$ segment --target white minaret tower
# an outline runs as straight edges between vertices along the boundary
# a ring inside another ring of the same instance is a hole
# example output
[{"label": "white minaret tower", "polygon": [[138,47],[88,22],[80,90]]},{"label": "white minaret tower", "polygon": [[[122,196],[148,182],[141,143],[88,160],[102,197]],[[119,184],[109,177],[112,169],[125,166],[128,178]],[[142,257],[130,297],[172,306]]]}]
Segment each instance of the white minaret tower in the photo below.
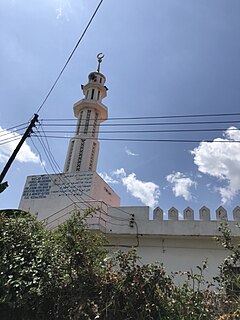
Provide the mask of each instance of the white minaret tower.
[{"label": "white minaret tower", "polygon": [[70,141],[64,168],[64,172],[68,173],[92,171],[96,172],[99,148],[98,136],[100,123],[104,121],[108,118],[108,108],[102,103],[102,99],[107,96],[107,87],[104,85],[106,80],[105,76],[100,71],[100,65],[104,56],[101,52],[97,57],[98,59],[98,67],[96,72],[91,72],[88,77],[88,83],[81,87],[85,96],[83,99],[74,104],[74,114],[78,119],[75,135]]},{"label": "white minaret tower", "polygon": [[108,118],[108,108],[101,102],[107,93],[107,89],[105,85],[106,78],[100,71],[100,65],[102,61],[103,55],[99,53],[97,71],[90,73],[88,77],[89,81],[85,86],[81,86],[83,91],[84,98],[73,105],[74,113],[78,120],[75,135],[70,141],[64,169],[64,173],[58,173],[43,175],[28,176],[24,188],[19,207],[20,209],[28,212],[37,213],[39,220],[47,219],[48,226],[52,228],[64,222],[72,212],[89,207],[95,207],[100,208],[99,216],[91,218],[88,223],[94,225],[102,225],[105,229],[107,218],[106,213],[109,206],[116,207],[120,207],[120,198],[114,191],[96,172],[99,148],[98,136],[100,123]]}]

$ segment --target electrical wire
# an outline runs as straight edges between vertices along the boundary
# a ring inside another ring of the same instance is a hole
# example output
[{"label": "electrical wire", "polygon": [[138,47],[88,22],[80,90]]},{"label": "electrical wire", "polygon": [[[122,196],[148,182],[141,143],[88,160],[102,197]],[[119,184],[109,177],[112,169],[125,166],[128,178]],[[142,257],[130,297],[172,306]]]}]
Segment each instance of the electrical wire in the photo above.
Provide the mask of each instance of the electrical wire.
[{"label": "electrical wire", "polygon": [[[62,192],[68,197],[71,202],[71,204],[73,204],[77,206],[79,210],[82,208],[77,205],[77,204],[63,189],[61,185],[56,183],[54,179],[53,180],[51,176],[48,172],[45,167],[44,165],[43,167],[45,172],[52,182],[54,184],[59,188],[61,192]],[[45,153],[52,168],[54,172],[55,172],[54,168],[53,167],[50,159],[48,155],[47,154],[45,147],[44,148],[41,142],[41,144]],[[42,158],[40,153],[33,141],[32,142],[40,157],[41,162],[42,162]],[[61,174],[55,173],[55,174],[59,177],[63,184],[65,184],[65,182],[63,178],[62,180]],[[72,193],[72,190],[70,190],[70,192],[79,202],[79,198],[76,196],[77,195]],[[87,201],[83,201],[83,202],[87,203],[87,207],[92,208],[93,208]],[[82,198],[80,199],[82,200]]]},{"label": "electrical wire", "polygon": [[[108,212],[107,212],[101,208],[102,211],[108,216],[115,219],[116,221],[121,222],[127,221],[129,223],[129,219],[122,218],[113,216],[108,214]],[[113,222],[108,221],[106,222],[113,225],[122,226],[129,226],[129,224],[115,223]],[[133,215],[120,208],[114,208],[132,217]],[[61,216],[51,221],[51,223],[59,219],[69,213],[66,213]],[[88,195],[82,191],[82,193],[86,195],[93,200],[97,202],[99,202],[99,201]],[[41,144],[43,148],[46,155],[47,152],[46,147],[43,146],[43,141],[40,142],[42,142]],[[68,197],[72,203],[72,204],[76,205],[76,202],[72,202],[74,201],[70,198],[69,198],[68,194],[65,193],[66,197],[67,195]],[[136,233],[137,241],[137,246],[139,245],[138,234],[138,227],[137,229],[137,235]],[[55,215],[57,213],[62,211],[60,210],[53,214],[51,214],[51,217]],[[47,173],[51,180],[53,182],[56,184],[55,182],[48,173]],[[89,207],[89,202],[86,201],[83,202],[87,203]],[[54,172],[54,170],[51,163],[50,164],[53,170]],[[91,208],[95,209],[94,207],[90,205]],[[48,160],[50,160],[49,156],[47,156]],[[136,221],[133,222],[135,223],[137,227],[137,225]],[[82,208],[78,206],[79,209],[83,209]],[[50,149],[49,143],[48,145],[49,149]],[[112,206],[108,205],[106,206],[110,207]],[[35,148],[37,147],[34,144]],[[39,150],[36,151],[39,153]],[[77,198],[75,195],[74,196]],[[83,199],[82,197],[81,199]],[[99,218],[101,218],[100,216]],[[45,167],[44,168],[45,170]],[[71,184],[71,181],[70,182]]]},{"label": "electrical wire", "polygon": [[[13,137],[9,138],[11,137],[1,140],[0,141],[0,145],[4,145],[10,143],[14,141],[20,140],[21,138],[21,136],[17,137]],[[6,142],[3,142],[4,141]]]},{"label": "electrical wire", "polygon": [[[61,174],[61,169],[58,164],[53,155],[50,149],[50,146],[47,140],[47,138],[43,129],[44,128],[41,128],[44,134],[44,136],[46,140],[48,148],[48,150],[47,151],[45,146],[43,140],[42,143],[46,152],[50,154],[50,158],[51,158],[50,162],[53,162],[55,167],[56,170],[57,168],[58,173],[52,168],[54,172],[54,173],[59,175],[61,180],[65,183],[62,179],[62,178],[66,181],[72,185],[72,183],[71,181],[66,175],[62,177]],[[74,195],[72,196],[75,196],[78,201],[80,200],[86,203],[88,202],[81,197],[79,198]],[[74,185],[74,189],[77,191],[79,191],[75,186]],[[80,189],[80,193],[81,191],[82,193],[84,192]],[[49,160],[49,157],[48,158]]]},{"label": "electrical wire", "polygon": [[[128,127],[129,126],[152,126],[159,125],[157,126],[176,125],[198,125],[217,124],[227,124],[240,123],[240,120],[230,120],[228,121],[205,121],[177,122],[155,122],[135,123],[109,123],[97,124],[96,126],[107,127],[124,126]],[[76,124],[57,123],[57,124],[48,123],[43,125],[46,127],[51,127],[49,126],[55,127],[59,127],[63,126],[68,127],[76,126]],[[89,123],[88,127],[95,126],[95,124],[91,124]]]},{"label": "electrical wire", "polygon": [[[210,132],[227,131],[225,130],[233,131],[237,131],[240,129],[236,128],[208,128],[206,129],[177,129],[155,130],[117,130],[101,131],[100,134],[125,134],[125,133],[129,134],[140,133],[176,133],[180,132],[185,133],[190,132],[188,133],[197,132]],[[5,139],[1,139],[2,136],[12,134],[12,132],[3,132],[5,133],[0,133],[0,145],[14,141],[19,139],[19,137],[10,137]],[[64,133],[68,134],[72,133],[72,134],[76,133],[74,131],[52,130],[45,130],[46,133]],[[156,141],[167,142],[200,142],[199,140],[195,140],[175,141],[177,140],[172,141],[160,139]],[[49,135],[46,137],[51,138],[66,138],[68,139],[70,137],[56,136],[51,136]],[[12,128],[16,128],[21,126],[25,124],[22,124],[17,126],[9,128],[3,130],[9,130]],[[28,127],[24,127],[14,131],[14,133],[18,131],[26,129]],[[143,125],[156,125],[158,124],[152,123],[154,124],[140,124]],[[100,138],[99,140],[104,140],[102,141],[108,140],[104,138]],[[141,141],[143,140],[139,140],[133,139],[135,140],[128,140],[131,141]],[[162,123],[158,125],[162,125],[166,125],[166,123]],[[125,141],[129,141],[124,139],[122,139],[120,140]],[[221,142],[229,142],[227,141],[218,141]],[[175,123],[178,124],[184,124],[182,123]],[[194,124],[192,123],[186,123],[189,124]],[[217,123],[219,122],[215,122],[213,123]],[[50,125],[46,125],[44,126],[48,126]],[[150,141],[154,141],[156,140],[152,140]],[[118,140],[115,141],[119,141],[119,138]],[[125,125],[128,126],[128,124]]]},{"label": "electrical wire", "polygon": [[94,12],[91,17],[88,23],[80,37],[71,53],[68,58],[60,72],[53,84],[43,101],[38,108],[36,113],[38,114],[41,110],[52,92],[54,89],[61,76],[66,68],[76,50],[77,49],[85,34],[93,20],[101,5],[103,1],[104,0],[100,0],[100,1]]},{"label": "electrical wire", "polygon": [[[82,193],[83,194],[92,200],[98,202],[98,200],[92,197],[86,193],[82,190],[80,188],[80,190]],[[47,143],[48,145],[49,151],[51,154],[55,162],[56,163],[58,168],[60,168],[57,163],[53,156],[53,154],[51,152],[49,144]],[[131,215],[131,214],[121,209],[117,208],[119,210],[129,215]],[[65,179],[71,184],[72,184],[71,180],[66,177],[63,178]],[[88,203],[88,201],[86,201],[81,197],[80,196],[80,200],[83,200],[83,202]],[[118,219],[116,220],[123,221],[125,220],[129,221],[126,219]],[[104,211],[107,216],[108,214],[108,213],[103,210]],[[46,153],[46,148],[44,148],[44,149]],[[54,172],[54,168],[52,166],[52,168]],[[73,187],[77,190],[79,190],[75,188],[77,187]],[[113,215],[112,218],[115,218]],[[77,197],[76,198],[79,200]],[[90,207],[93,208],[95,207]],[[47,141],[47,137],[46,140]],[[74,194],[73,196],[75,196]],[[109,206],[108,204],[107,206]],[[43,141],[42,142],[43,144]],[[48,158],[49,160],[49,157]],[[62,179],[62,176],[61,177]]]},{"label": "electrical wire", "polygon": [[[47,148],[45,145],[43,139],[37,137],[44,151],[53,170],[55,172],[56,167],[54,168],[52,157],[54,158],[52,153],[51,152],[49,144],[47,143]],[[63,189],[62,191],[61,185],[57,184],[56,183],[46,169],[44,165],[43,167],[45,172],[52,182],[53,183],[58,186],[59,189],[68,197],[72,204],[73,204],[81,210],[82,208],[78,206],[79,205],[75,202],[73,200]],[[101,209],[106,215],[107,216],[114,218],[117,222],[122,222],[126,221],[129,223],[129,219],[121,218],[110,215],[102,208]],[[111,221],[106,221],[106,224],[121,226],[127,226],[130,224],[117,223],[115,223]],[[38,155],[39,153],[40,160],[43,164],[43,160],[39,150],[36,146],[31,136],[30,137],[32,141],[33,145],[37,151]],[[136,226],[137,234],[136,233],[137,241],[137,246],[139,246],[138,231],[138,227],[136,221],[134,221],[134,222]],[[133,215],[120,208],[115,208],[118,210],[132,217]],[[87,206],[96,209],[87,201],[83,201],[89,205]],[[95,201],[100,202],[95,199],[87,195]],[[79,200],[79,199],[75,194],[74,196],[75,198]],[[51,215],[51,217],[55,215],[56,213],[55,213]],[[63,184],[64,183],[66,181],[62,180]],[[100,215],[99,219],[103,218]],[[59,174],[57,174],[57,176],[62,176]],[[110,208],[112,206],[106,205]],[[58,219],[62,217],[59,217],[54,220]],[[71,189],[69,193],[72,193]],[[36,130],[39,132],[38,128]],[[57,212],[57,213],[61,211],[63,210],[61,210]],[[87,193],[82,192],[85,194]],[[51,223],[55,221],[50,221],[52,222]],[[83,199],[82,197],[81,200]],[[47,137],[46,140],[47,141]]]},{"label": "electrical wire", "polygon": [[[64,176],[61,175],[61,169],[58,164],[53,155],[50,149],[49,142],[48,144],[47,138],[43,129],[44,128],[41,128],[44,134],[44,136],[46,140],[48,147],[48,151],[52,160],[55,164],[55,169],[56,167],[59,175],[60,175],[61,179],[63,179],[69,183],[71,186],[72,184],[72,182],[66,175]],[[73,186],[74,188],[73,192],[79,191],[80,190],[81,193],[89,198],[97,202],[99,201],[93,198],[82,190],[83,189],[78,189],[76,186]],[[88,204],[88,201],[83,199],[80,195],[76,196],[76,195],[72,193],[76,198],[78,201],[80,200],[85,203]],[[93,206],[89,206],[93,209],[95,208]]]},{"label": "electrical wire", "polygon": [[[220,132],[228,130],[229,131],[239,131],[239,129],[237,128],[211,128],[209,129],[176,129],[156,130],[113,130],[103,131],[101,130],[100,134],[109,134],[109,133],[113,134],[117,133],[115,134],[135,133],[179,133],[184,132],[182,133],[188,132],[192,133],[193,132]],[[54,133],[71,134],[75,134],[75,131],[59,130],[45,130],[45,133]],[[83,131],[78,131],[78,134],[82,133],[86,133]]]},{"label": "electrical wire", "polygon": [[14,129],[18,128],[22,126],[26,126],[24,127],[27,128],[27,125],[30,123],[28,122],[27,122],[14,126],[4,129],[1,129],[5,131],[16,130]]},{"label": "electrical wire", "polygon": [[27,126],[24,126],[24,127],[17,129],[13,129],[15,130],[11,131],[8,129],[2,129],[0,133],[0,140],[1,138],[2,137],[8,135],[13,135],[17,132],[24,130],[24,132],[27,128]]},{"label": "electrical wire", "polygon": [[[57,184],[56,183],[52,178],[51,175],[50,175],[44,165],[43,168],[45,172],[52,182],[54,184],[67,196],[72,203],[72,204],[76,204],[74,202],[64,190],[61,190],[61,186]],[[31,136],[30,138],[31,140],[33,145],[37,152],[40,158],[41,163],[44,163],[40,152],[38,148],[36,146]]]},{"label": "electrical wire", "polygon": [[[129,117],[111,117],[107,119],[109,120],[131,120],[150,119],[161,119],[180,118],[187,118],[206,117],[213,117],[232,116],[240,116],[240,113],[213,113],[209,114],[195,114],[177,115],[173,115],[153,116],[149,116]],[[76,119],[55,118],[51,119],[45,118],[47,119],[42,119],[42,121],[72,121]]]},{"label": "electrical wire", "polygon": [[[213,140],[215,141],[210,140],[190,139],[147,139],[127,138],[100,138],[88,137],[84,137],[85,140],[89,140],[108,141],[113,141],[142,142],[165,142],[170,143],[168,142],[175,143],[199,143],[203,142],[214,143],[239,143],[240,141],[240,140]],[[49,135],[45,136],[48,138],[61,139],[68,139],[71,137],[61,136],[47,136]],[[84,139],[81,137],[74,137],[74,139]]]},{"label": "electrical wire", "polygon": [[[66,184],[66,181],[72,185],[72,182],[68,179],[66,179],[66,176],[61,175],[61,172],[57,172],[58,171],[58,167],[56,172],[56,167],[56,166],[52,160],[53,156],[51,152],[48,151],[43,141],[39,139],[40,144],[41,144],[44,151],[46,155],[51,167],[53,171],[58,177],[63,184]],[[73,197],[75,197],[79,202],[79,200],[85,202],[90,209],[90,206],[93,210],[93,207],[85,200],[79,195],[74,194],[73,192],[79,191],[76,187],[73,188],[75,189],[69,189]],[[75,203],[72,199],[68,197],[72,202],[73,203]],[[60,186],[55,182],[54,180],[55,185]],[[64,190],[64,194],[67,195],[67,194]],[[81,193],[83,191],[81,190],[80,190]],[[56,163],[55,159],[54,158],[55,163]],[[61,191],[63,192],[63,188]]]},{"label": "electrical wire", "polygon": [[[90,198],[90,199],[94,201],[99,201],[97,200],[86,193],[82,190],[80,190],[82,193],[83,194]],[[129,215],[132,215],[129,213],[124,211],[124,210],[120,210],[123,212]],[[68,182],[72,184],[71,180],[68,179]],[[47,139],[46,135],[44,135],[46,139],[47,141]],[[49,149],[50,149],[49,143],[48,145]],[[60,168],[59,165],[58,168]],[[106,211],[105,213],[107,214]],[[42,129],[43,131],[43,128]],[[53,155],[52,156],[53,158]],[[55,161],[56,163],[56,160]]]},{"label": "electrical wire", "polygon": [[[29,127],[25,125],[30,123],[28,121],[27,123],[23,123],[6,129],[2,129],[2,130],[0,133],[0,145],[4,145],[21,139],[22,137],[21,133],[16,133],[23,130],[25,131],[25,130]],[[3,139],[4,136],[9,136]],[[19,129],[16,129],[17,128]],[[23,133],[24,135],[24,132]]]}]

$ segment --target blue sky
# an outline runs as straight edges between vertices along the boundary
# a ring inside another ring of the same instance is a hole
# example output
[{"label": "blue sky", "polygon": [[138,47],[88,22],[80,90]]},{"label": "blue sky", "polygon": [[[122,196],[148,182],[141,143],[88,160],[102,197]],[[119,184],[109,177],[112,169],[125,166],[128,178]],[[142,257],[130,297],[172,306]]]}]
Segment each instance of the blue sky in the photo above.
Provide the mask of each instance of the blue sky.
[{"label": "blue sky", "polygon": [[[86,83],[88,74],[96,68],[96,56],[100,51],[106,54],[101,68],[107,79],[108,95],[103,102],[109,107],[109,117],[131,117],[223,113],[239,113],[240,93],[240,19],[240,2],[236,0],[152,0],[146,1],[128,0],[116,1],[104,0],[99,12],[56,87],[39,114],[40,119],[53,118],[73,118],[72,105],[83,97],[79,86]],[[240,143],[181,143],[101,141],[98,165],[98,170],[111,184],[112,188],[121,196],[121,205],[158,205],[166,211],[173,205],[181,211],[188,205],[197,211],[204,204],[213,210],[222,204],[230,211],[239,204],[240,176]],[[3,130],[28,121],[36,111],[53,83],[97,5],[99,1],[75,0],[2,0],[0,4],[0,103],[0,125]],[[147,139],[175,139],[212,140],[217,139],[240,140],[239,130],[226,130],[231,127],[238,128],[239,116],[193,119],[171,119],[171,121],[231,121],[227,124],[183,125],[159,126],[140,126],[137,130],[218,128],[222,131],[211,132],[122,134],[121,137]],[[30,138],[6,177],[10,187],[1,194],[0,208],[17,208],[26,177],[35,174],[45,174]],[[62,169],[68,146],[68,139],[49,139],[51,150]],[[3,167],[15,144],[0,145],[0,166]],[[53,172],[37,139],[33,138],[45,162],[48,172]],[[102,137],[120,137],[120,135],[101,133]],[[118,129],[124,130],[137,128],[125,126]],[[147,122],[164,122],[160,119]]]}]

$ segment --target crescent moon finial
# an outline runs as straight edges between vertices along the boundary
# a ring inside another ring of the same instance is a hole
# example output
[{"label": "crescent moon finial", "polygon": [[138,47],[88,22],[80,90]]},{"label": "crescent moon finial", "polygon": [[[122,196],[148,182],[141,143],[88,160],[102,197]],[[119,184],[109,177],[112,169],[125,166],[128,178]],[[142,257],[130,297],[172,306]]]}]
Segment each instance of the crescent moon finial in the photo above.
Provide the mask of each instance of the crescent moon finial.
[{"label": "crescent moon finial", "polygon": [[104,54],[103,53],[99,53],[97,56],[98,62],[97,72],[100,72],[100,65],[102,61],[103,57],[104,59]]}]

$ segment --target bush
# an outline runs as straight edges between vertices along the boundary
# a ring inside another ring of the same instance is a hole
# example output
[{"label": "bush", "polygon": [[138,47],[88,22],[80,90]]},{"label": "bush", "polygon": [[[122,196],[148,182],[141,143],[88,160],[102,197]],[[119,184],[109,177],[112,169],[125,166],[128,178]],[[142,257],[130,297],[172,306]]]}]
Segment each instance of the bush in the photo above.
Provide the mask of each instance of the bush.
[{"label": "bush", "polygon": [[134,249],[126,253],[118,252],[110,258],[104,247],[106,241],[101,234],[92,232],[86,227],[85,219],[89,212],[82,216],[78,213],[74,214],[69,220],[53,231],[48,231],[43,223],[37,222],[33,216],[10,216],[0,213],[0,318],[8,320],[16,319],[21,320],[64,319],[91,319],[114,320],[128,319],[149,320],[153,319],[170,320],[233,320],[240,319],[239,300],[239,276],[232,272],[232,262],[237,263],[239,256],[239,246],[233,244],[227,225],[222,229],[223,237],[217,240],[232,252],[220,267],[220,274],[218,278],[219,290],[209,291],[207,287],[203,290],[201,284],[205,285],[203,275],[206,263],[198,267],[200,274],[185,273],[186,280],[183,286],[177,286],[174,282],[174,275],[167,275],[162,265],[152,264],[141,265]]}]

